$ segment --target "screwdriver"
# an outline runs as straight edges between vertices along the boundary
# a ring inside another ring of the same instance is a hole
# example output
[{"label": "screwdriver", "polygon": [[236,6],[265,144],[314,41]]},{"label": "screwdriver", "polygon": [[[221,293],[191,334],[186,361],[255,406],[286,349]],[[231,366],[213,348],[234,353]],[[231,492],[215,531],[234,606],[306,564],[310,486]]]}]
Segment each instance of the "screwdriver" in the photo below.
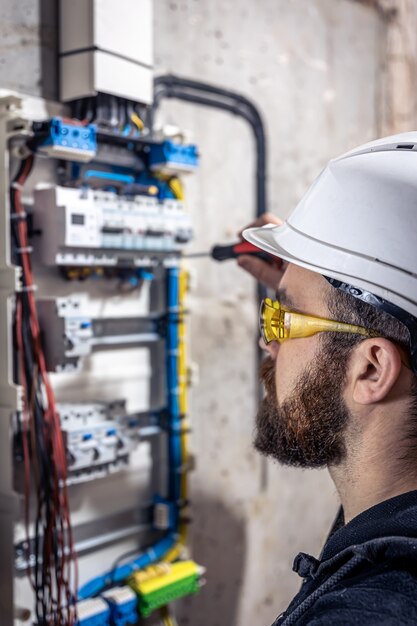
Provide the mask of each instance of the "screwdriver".
[{"label": "screwdriver", "polygon": [[217,261],[222,261],[236,258],[242,255],[249,255],[260,258],[270,263],[273,263],[273,257],[250,243],[245,241],[227,245],[216,245],[207,252],[192,253],[184,256],[188,258],[208,257],[208,256]]}]

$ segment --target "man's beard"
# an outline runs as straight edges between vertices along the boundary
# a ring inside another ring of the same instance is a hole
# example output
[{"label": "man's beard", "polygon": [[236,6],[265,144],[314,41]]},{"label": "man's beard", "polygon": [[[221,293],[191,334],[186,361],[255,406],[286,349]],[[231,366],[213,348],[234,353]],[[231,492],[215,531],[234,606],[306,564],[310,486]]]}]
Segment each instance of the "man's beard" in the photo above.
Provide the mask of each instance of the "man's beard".
[{"label": "man's beard", "polygon": [[303,372],[289,398],[279,405],[277,400],[275,380],[275,364],[269,357],[261,364],[260,377],[265,386],[266,396],[260,406],[256,420],[256,430],[254,445],[257,450],[266,456],[271,456],[282,464],[307,468],[316,468],[340,463],[345,456],[344,432],[349,419],[349,413],[342,395],[345,378],[346,366],[339,361],[335,363],[330,354],[325,354],[326,350],[323,346],[314,363]]}]

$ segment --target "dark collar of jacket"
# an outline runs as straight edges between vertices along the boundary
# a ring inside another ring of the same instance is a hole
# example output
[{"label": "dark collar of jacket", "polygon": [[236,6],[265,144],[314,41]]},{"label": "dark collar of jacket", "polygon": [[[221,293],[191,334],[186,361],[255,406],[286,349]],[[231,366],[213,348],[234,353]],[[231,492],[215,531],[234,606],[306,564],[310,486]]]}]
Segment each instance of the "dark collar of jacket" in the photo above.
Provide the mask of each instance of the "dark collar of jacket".
[{"label": "dark collar of jacket", "polygon": [[345,525],[338,520],[328,538],[319,559],[302,552],[295,558],[293,568],[304,580],[302,588],[290,604],[286,612],[275,621],[273,626],[289,626],[296,623],[295,616],[302,613],[302,605],[308,609],[314,596],[327,592],[331,578],[340,583],[341,577],[347,577],[358,564],[367,562],[374,564],[393,559],[402,559],[409,562],[414,560],[414,568],[417,563],[417,490],[389,499],[361,513]]}]

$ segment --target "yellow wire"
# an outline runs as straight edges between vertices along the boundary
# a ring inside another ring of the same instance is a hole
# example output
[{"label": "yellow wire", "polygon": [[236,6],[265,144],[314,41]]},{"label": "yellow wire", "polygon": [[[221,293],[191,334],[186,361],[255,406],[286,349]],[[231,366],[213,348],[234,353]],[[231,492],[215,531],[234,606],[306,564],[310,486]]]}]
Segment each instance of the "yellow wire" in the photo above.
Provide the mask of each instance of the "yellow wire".
[{"label": "yellow wire", "polygon": [[[185,298],[187,290],[188,276],[187,272],[183,269],[181,269],[179,280],[179,355],[178,363],[179,373],[179,400],[180,412],[183,417],[182,421],[181,436],[181,444],[183,464],[189,464],[188,449],[188,439],[187,434],[188,424],[185,417],[188,411],[187,392],[187,369],[186,346],[185,302]],[[181,478],[181,496],[183,500],[187,500],[188,493],[187,486],[187,472],[183,472]]]},{"label": "yellow wire", "polygon": [[156,172],[155,177],[160,180],[166,182],[173,193],[175,198],[180,201],[184,201],[185,197],[184,195],[184,191],[182,183],[178,177],[174,176],[170,176],[165,174],[161,172]]},{"label": "yellow wire", "polygon": [[144,127],[145,127],[144,123],[141,118],[140,118],[136,112],[133,112],[131,116],[131,120],[135,125],[139,131],[143,131]]},{"label": "yellow wire", "polygon": [[179,178],[174,177],[168,180],[168,184],[174,195],[177,200],[183,201],[184,199],[184,193],[182,184]]},{"label": "yellow wire", "polygon": [[174,626],[174,623],[171,617],[168,606],[165,606],[161,608],[160,612],[161,616],[164,626]]}]

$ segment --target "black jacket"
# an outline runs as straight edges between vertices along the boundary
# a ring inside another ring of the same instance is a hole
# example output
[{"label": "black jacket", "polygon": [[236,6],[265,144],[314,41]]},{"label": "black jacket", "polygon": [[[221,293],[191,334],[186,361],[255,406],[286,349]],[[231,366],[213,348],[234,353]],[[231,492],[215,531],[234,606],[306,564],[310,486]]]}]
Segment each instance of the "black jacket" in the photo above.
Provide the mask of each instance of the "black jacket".
[{"label": "black jacket", "polygon": [[285,612],[275,620],[274,626],[417,626],[417,491],[412,491],[381,503],[360,514],[344,526],[342,518],[337,521],[325,545],[319,560],[311,556],[301,553],[295,559],[293,569],[304,579],[302,587]]}]

